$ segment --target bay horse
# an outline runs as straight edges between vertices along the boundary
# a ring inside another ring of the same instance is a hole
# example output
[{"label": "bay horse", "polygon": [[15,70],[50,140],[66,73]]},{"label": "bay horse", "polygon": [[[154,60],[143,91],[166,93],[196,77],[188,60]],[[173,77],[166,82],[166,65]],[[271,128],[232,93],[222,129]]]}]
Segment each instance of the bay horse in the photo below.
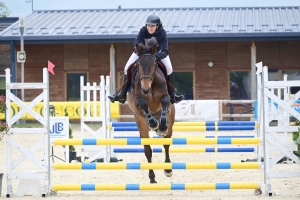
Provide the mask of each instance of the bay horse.
[{"label": "bay horse", "polygon": [[[166,138],[171,138],[175,115],[175,109],[174,105],[170,103],[170,97],[167,88],[167,82],[165,72],[159,67],[154,55],[156,52],[157,45],[156,38],[152,37],[151,39],[145,40],[145,45],[141,44],[141,43],[135,46],[137,54],[139,57],[135,64],[137,66],[131,70],[136,70],[136,73],[132,73],[132,90],[127,96],[128,104],[134,115],[135,120],[140,134],[140,138],[149,138],[149,129],[156,131],[158,136]],[[144,152],[147,159],[148,163],[152,163],[152,150],[150,145],[144,145]],[[165,150],[165,163],[170,163],[169,148],[170,145],[163,145]],[[156,183],[154,170],[150,168],[149,173],[150,183]],[[167,177],[172,177],[172,169],[165,169],[164,172]]]}]

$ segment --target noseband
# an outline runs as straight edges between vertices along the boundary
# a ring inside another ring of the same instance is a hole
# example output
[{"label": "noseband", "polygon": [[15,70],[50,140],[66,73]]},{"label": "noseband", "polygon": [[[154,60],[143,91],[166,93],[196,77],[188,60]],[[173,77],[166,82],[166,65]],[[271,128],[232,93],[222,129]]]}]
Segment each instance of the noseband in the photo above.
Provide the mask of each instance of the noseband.
[{"label": "noseband", "polygon": [[[139,80],[142,81],[140,80],[149,78],[152,82],[154,79],[156,74],[157,68],[158,64],[157,66],[156,60],[155,63],[155,69],[153,75],[151,76],[148,75],[140,76],[139,69],[139,67],[137,67],[137,73],[139,77]],[[144,54],[140,56],[152,56],[154,59],[155,60],[155,56],[152,54]],[[137,65],[139,66],[139,63],[140,57],[137,61]]]}]

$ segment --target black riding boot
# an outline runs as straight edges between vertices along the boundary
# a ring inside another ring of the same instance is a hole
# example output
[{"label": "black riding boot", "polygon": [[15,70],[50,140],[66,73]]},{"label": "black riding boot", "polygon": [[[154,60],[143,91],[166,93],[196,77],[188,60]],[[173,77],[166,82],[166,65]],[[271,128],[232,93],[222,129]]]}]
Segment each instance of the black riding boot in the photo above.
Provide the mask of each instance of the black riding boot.
[{"label": "black riding boot", "polygon": [[[173,103],[171,104],[178,103],[184,99],[184,96],[183,95],[179,93],[179,95],[176,95],[175,89],[174,91],[167,83],[168,88],[168,92],[170,96],[170,102]],[[173,78],[172,74],[171,74],[167,76],[168,81],[172,84],[173,87]]]},{"label": "black riding boot", "polygon": [[123,83],[127,80],[127,76],[124,74],[122,82],[122,84],[124,84],[122,88],[121,89],[120,93],[118,95],[118,91],[116,91],[116,93],[112,96],[108,96],[108,97],[113,104],[115,102],[113,101],[118,101],[123,104],[125,103],[127,95],[127,91],[130,85],[130,80],[128,80],[125,84]]}]

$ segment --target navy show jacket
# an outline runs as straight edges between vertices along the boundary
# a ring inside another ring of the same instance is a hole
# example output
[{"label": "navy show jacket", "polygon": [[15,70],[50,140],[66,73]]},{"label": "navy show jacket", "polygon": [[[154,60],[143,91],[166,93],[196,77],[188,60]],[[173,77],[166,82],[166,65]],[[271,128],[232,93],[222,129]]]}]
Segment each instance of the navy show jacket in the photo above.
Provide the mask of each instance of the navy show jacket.
[{"label": "navy show jacket", "polygon": [[[158,47],[157,52],[155,55],[156,59],[160,60],[163,59],[168,56],[169,52],[168,47],[168,40],[166,32],[161,25],[160,25],[154,34],[150,34],[148,31],[146,26],[143,26],[140,30],[134,42],[134,47],[138,44],[141,43],[145,45],[145,39],[149,39],[154,36],[154,38],[155,36],[159,46]],[[134,48],[134,52],[136,53],[135,48]]]}]

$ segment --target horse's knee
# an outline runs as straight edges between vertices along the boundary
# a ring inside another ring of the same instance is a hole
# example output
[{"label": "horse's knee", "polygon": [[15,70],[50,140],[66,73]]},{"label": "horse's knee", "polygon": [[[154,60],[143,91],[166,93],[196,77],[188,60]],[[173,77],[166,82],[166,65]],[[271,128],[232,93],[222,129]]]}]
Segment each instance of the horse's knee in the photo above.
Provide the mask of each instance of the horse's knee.
[{"label": "horse's knee", "polygon": [[161,104],[164,105],[168,105],[170,101],[170,96],[168,95],[166,95],[162,97],[161,100]]},{"label": "horse's knee", "polygon": [[138,98],[137,101],[137,106],[141,106],[139,107],[143,108],[144,112],[146,110],[148,110],[148,106],[147,101],[143,98]]}]

